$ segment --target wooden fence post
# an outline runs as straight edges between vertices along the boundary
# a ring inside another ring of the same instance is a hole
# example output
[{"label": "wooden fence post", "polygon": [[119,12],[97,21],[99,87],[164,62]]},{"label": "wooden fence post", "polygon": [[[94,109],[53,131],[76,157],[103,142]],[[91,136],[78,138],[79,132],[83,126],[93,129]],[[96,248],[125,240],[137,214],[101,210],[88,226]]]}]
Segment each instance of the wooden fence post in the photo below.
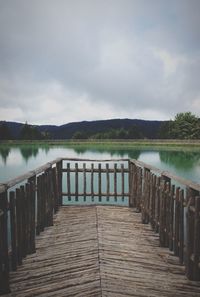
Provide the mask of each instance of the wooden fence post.
[{"label": "wooden fence post", "polygon": [[194,221],[194,215],[191,209],[191,207],[195,205],[195,196],[199,196],[199,192],[198,192],[193,189],[189,187],[187,187],[186,190],[186,201],[187,205],[186,220],[186,275],[188,278],[188,279],[192,280],[194,276],[193,272],[194,270],[194,265],[192,257],[194,248],[194,230],[195,226]]},{"label": "wooden fence post", "polygon": [[133,171],[133,166],[134,166],[130,161],[130,159],[128,163],[129,173],[129,207],[134,207],[134,199],[133,190],[134,186]]},{"label": "wooden fence post", "polygon": [[194,223],[194,246],[193,253],[194,257],[193,258],[194,263],[193,270],[193,280],[199,281],[200,279],[200,241],[200,197],[195,197],[195,204]]},{"label": "wooden fence post", "polygon": [[8,216],[7,212],[8,208],[7,191],[2,192],[4,193],[0,193],[0,294],[5,294],[10,292],[9,283],[9,268],[8,247]]},{"label": "wooden fence post", "polygon": [[56,167],[58,182],[58,189],[59,203],[60,207],[62,204],[62,170],[63,162],[62,160],[56,163]]},{"label": "wooden fence post", "polygon": [[142,199],[142,203],[141,207],[142,211],[142,223],[144,224],[148,224],[149,222],[149,208],[150,190],[150,180],[149,182],[150,176],[150,171],[149,169],[144,167],[143,170],[143,182]]}]

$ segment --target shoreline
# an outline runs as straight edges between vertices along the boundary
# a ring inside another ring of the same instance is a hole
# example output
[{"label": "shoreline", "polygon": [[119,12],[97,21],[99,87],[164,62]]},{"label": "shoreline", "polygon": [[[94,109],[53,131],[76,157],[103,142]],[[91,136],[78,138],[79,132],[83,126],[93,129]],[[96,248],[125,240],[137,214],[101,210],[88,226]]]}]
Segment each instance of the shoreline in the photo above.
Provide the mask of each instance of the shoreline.
[{"label": "shoreline", "polygon": [[101,145],[111,146],[115,145],[122,146],[156,146],[187,147],[200,147],[200,140],[190,140],[168,139],[116,139],[118,140],[110,139],[99,140],[93,139],[74,140],[62,139],[55,140],[57,139],[53,140],[1,140],[0,142],[0,146],[6,145],[10,146],[15,145],[64,145],[68,146],[85,145],[92,145],[103,146]]}]

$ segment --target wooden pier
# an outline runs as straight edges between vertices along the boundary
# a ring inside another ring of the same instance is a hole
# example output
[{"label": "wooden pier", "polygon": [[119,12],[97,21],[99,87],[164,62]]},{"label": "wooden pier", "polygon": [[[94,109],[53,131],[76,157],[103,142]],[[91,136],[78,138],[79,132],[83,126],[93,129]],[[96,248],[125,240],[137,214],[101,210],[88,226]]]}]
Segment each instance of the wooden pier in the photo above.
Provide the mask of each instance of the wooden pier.
[{"label": "wooden pier", "polygon": [[[27,174],[0,186],[0,294],[4,296],[114,296],[118,297],[127,296],[170,296],[188,296],[195,297],[200,296],[200,201],[199,195],[200,185],[189,182],[136,160],[100,160],[74,160],[62,158],[49,163]],[[118,200],[123,201],[127,199],[127,206],[118,206]],[[183,185],[185,189],[173,185],[173,181]],[[66,206],[62,204],[65,197],[70,204]],[[75,205],[71,205],[73,197]]]}]

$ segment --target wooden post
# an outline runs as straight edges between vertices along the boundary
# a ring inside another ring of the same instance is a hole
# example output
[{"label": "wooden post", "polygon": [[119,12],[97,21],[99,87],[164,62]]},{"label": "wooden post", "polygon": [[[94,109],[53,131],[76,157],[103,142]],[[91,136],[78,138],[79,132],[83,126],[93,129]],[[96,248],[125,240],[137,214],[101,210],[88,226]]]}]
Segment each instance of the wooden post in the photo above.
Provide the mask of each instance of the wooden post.
[{"label": "wooden post", "polygon": [[84,201],[86,201],[86,165],[84,162],[83,167],[83,187],[84,197]]},{"label": "wooden post", "polygon": [[42,198],[41,193],[41,186],[40,182],[41,178],[39,175],[37,178],[37,218],[36,231],[36,235],[39,235],[41,230],[41,215],[42,217],[41,210],[42,210],[41,203]]},{"label": "wooden post", "polygon": [[122,185],[122,191],[121,189],[122,197],[122,201],[124,201],[124,164],[121,164],[121,177],[122,181],[121,179]]},{"label": "wooden post", "polygon": [[59,201],[59,205],[62,205],[62,170],[63,162],[62,160],[56,163],[56,168],[58,180],[58,191]]},{"label": "wooden post", "polygon": [[169,222],[167,218],[168,214],[169,215],[168,211],[169,207],[169,199],[168,195],[170,186],[171,184],[171,180],[170,178],[163,175],[161,177],[161,183],[162,181],[161,187],[160,208],[161,206],[160,217],[160,228],[159,232],[160,236],[160,246],[164,247],[168,247],[169,245]]},{"label": "wooden post", "polygon": [[155,221],[156,223],[155,228],[155,232],[159,233],[160,223],[160,182],[161,178],[156,176],[156,183],[155,200]]},{"label": "wooden post", "polygon": [[[40,231],[44,231],[46,218],[46,209],[45,205],[46,207],[45,190],[45,175],[43,172],[43,174],[39,176],[39,185],[38,183],[39,190],[41,197],[41,202],[40,200],[41,206],[41,216],[40,221],[41,219],[40,224]],[[29,187],[27,187],[27,194],[29,190]]]},{"label": "wooden post", "polygon": [[184,260],[184,190],[181,190],[179,195],[180,199],[180,215],[179,232],[179,243],[180,241],[179,248],[179,258],[180,264],[183,264]]},{"label": "wooden post", "polygon": [[7,212],[8,206],[7,195],[7,191],[0,193],[0,294],[5,294],[10,292],[9,283],[9,267],[8,248],[8,221],[7,223],[8,217]]},{"label": "wooden post", "polygon": [[193,253],[194,257],[193,272],[193,280],[198,281],[200,280],[200,197],[195,197],[195,204],[194,223],[194,246]]},{"label": "wooden post", "polygon": [[109,171],[109,165],[107,162],[106,167],[106,189],[107,197],[107,201],[109,201],[109,197],[110,187],[110,181],[109,176],[110,178]]},{"label": "wooden post", "polygon": [[[25,186],[26,200],[26,212],[27,226],[26,230],[27,236],[27,253],[30,254],[31,254],[31,243],[30,239],[31,225],[31,208],[30,204],[31,206],[30,199],[31,201],[30,196],[30,184],[28,183],[27,182]],[[44,215],[42,217],[43,219],[43,223],[44,221]],[[44,187],[45,186],[41,187],[44,188]]]},{"label": "wooden post", "polygon": [[186,275],[191,281],[193,278],[193,268],[194,264],[192,260],[192,256],[194,247],[194,215],[190,207],[195,205],[195,196],[198,196],[199,192],[198,192],[193,189],[189,187],[187,187],[186,190],[186,200],[187,204],[186,221],[186,267]]},{"label": "wooden post", "polygon": [[30,214],[31,218],[30,223],[31,223],[30,236],[30,243],[31,253],[35,253],[36,249],[35,244],[35,223],[36,205],[36,176],[32,176],[28,181],[30,184],[30,204],[31,210]]},{"label": "wooden post", "polygon": [[142,199],[143,193],[142,188],[143,180],[142,182],[143,178],[143,173],[142,168],[138,167],[137,169],[138,169],[137,179],[138,183],[137,188],[137,196],[138,206],[138,210],[141,211],[142,209]]},{"label": "wooden post", "polygon": [[52,173],[52,169],[51,167],[47,170],[48,176],[47,174],[48,180],[48,200],[49,208],[48,206],[49,210],[49,226],[53,226],[53,184]]},{"label": "wooden post", "polygon": [[78,201],[78,163],[75,163],[75,201]]},{"label": "wooden post", "polygon": [[[128,163],[129,175],[128,174],[129,178],[128,181],[129,179],[129,207],[134,207],[134,200],[135,198],[133,192],[134,185],[133,172],[133,166],[134,166],[130,161],[130,159]],[[123,188],[123,185],[122,186]]]},{"label": "wooden post", "polygon": [[91,197],[93,203],[94,200],[94,165],[92,162],[91,167]]},{"label": "wooden post", "polygon": [[175,256],[179,256],[179,235],[180,227],[179,229],[180,219],[180,201],[179,203],[180,197],[179,195],[180,191],[180,187],[178,187],[176,188],[175,203],[175,221],[174,232],[175,230],[174,239],[174,252]]},{"label": "wooden post", "polygon": [[56,213],[58,211],[59,207],[59,202],[58,187],[58,182],[56,172],[56,167],[53,167],[52,169],[53,187],[54,203],[54,212]]},{"label": "wooden post", "polygon": [[169,219],[170,223],[169,230],[169,247],[170,251],[173,251],[174,249],[174,201],[175,189],[175,185],[171,185],[170,189],[170,193],[169,197],[170,201],[169,204],[170,212]]},{"label": "wooden post", "polygon": [[70,177],[70,163],[67,163],[67,188],[68,196],[68,200],[71,201],[71,192]]},{"label": "wooden post", "polygon": [[25,191],[24,186],[20,186],[20,190],[21,202],[20,200],[21,208],[21,213],[22,229],[22,235],[21,233],[22,239],[21,237],[22,241],[22,257],[24,258],[26,255],[27,250],[26,245],[27,241],[26,243],[26,217],[25,200]]},{"label": "wooden post", "polygon": [[155,205],[156,199],[155,195],[156,189],[156,176],[153,174],[151,174],[151,181],[150,185],[151,183],[150,196],[150,219],[151,225],[154,231],[156,225],[155,218]]},{"label": "wooden post", "polygon": [[115,162],[114,167],[114,197],[116,203],[117,200],[117,165]]},{"label": "wooden post", "polygon": [[17,233],[17,253],[18,265],[22,265],[22,222],[21,207],[21,203],[20,190],[18,187],[16,190],[16,210],[17,226],[16,225]]},{"label": "wooden post", "polygon": [[17,270],[17,243],[16,224],[16,202],[15,193],[16,192],[12,191],[10,193],[10,212],[11,230],[11,245],[12,253],[11,258],[12,270],[15,271]]},{"label": "wooden post", "polygon": [[100,203],[102,199],[101,194],[101,163],[99,163],[98,166],[98,187],[99,197],[99,201]]},{"label": "wooden post", "polygon": [[142,211],[142,223],[144,224],[148,224],[149,222],[149,199],[150,197],[149,186],[150,170],[148,168],[144,168],[143,171],[143,185],[142,202],[142,207],[141,205]]}]

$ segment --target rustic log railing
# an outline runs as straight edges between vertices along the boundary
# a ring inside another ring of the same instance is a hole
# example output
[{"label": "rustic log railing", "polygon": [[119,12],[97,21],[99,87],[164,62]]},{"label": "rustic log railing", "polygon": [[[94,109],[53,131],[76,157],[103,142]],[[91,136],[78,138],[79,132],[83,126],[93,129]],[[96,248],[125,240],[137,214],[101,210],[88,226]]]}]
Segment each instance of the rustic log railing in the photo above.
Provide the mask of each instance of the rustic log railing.
[{"label": "rustic log railing", "polygon": [[187,277],[192,280],[200,280],[200,185],[188,181],[139,161],[126,159],[108,160],[73,159],[59,158],[37,169],[4,184],[0,184],[0,295],[9,292],[9,271],[16,270],[18,266],[22,264],[23,258],[27,255],[35,252],[35,237],[47,227],[53,225],[53,216],[64,203],[67,196],[69,202],[73,196],[77,203],[82,196],[81,203],[88,203],[87,196],[92,204],[103,203],[102,197],[106,197],[106,204],[113,204],[109,197],[114,197],[114,202],[127,196],[128,206],[141,213],[142,223],[150,223],[154,231],[159,234],[160,246],[167,247],[180,259],[180,264],[185,264]]},{"label": "rustic log railing", "polygon": [[[106,197],[106,201],[109,202],[110,201],[110,197],[114,197],[114,201],[117,203],[120,196],[123,202],[125,197],[129,197],[129,188],[125,187],[125,183],[128,179],[129,169],[129,159],[103,160],[93,160],[87,159],[83,160],[79,159],[69,159],[63,158],[63,167],[62,171],[63,175],[63,184],[66,180],[66,191],[62,193],[62,197],[68,197],[68,201],[71,201],[71,197],[75,197],[75,201],[78,202],[79,201],[79,197],[83,197],[83,202],[86,202],[87,197],[90,199],[87,202],[103,202],[102,197]],[[73,161],[74,164],[71,164],[70,161]],[[73,172],[74,176],[71,176]],[[73,189],[72,190],[72,185],[73,184]],[[127,177],[124,175],[127,174]]]},{"label": "rustic log railing", "polygon": [[130,205],[135,208],[141,213],[142,223],[150,223],[154,231],[159,233],[160,246],[169,248],[169,250],[174,252],[174,255],[179,257],[180,263],[185,265],[188,279],[193,280],[200,280],[200,185],[174,175],[169,172],[160,170],[155,167],[139,161],[131,160],[130,163]]}]

